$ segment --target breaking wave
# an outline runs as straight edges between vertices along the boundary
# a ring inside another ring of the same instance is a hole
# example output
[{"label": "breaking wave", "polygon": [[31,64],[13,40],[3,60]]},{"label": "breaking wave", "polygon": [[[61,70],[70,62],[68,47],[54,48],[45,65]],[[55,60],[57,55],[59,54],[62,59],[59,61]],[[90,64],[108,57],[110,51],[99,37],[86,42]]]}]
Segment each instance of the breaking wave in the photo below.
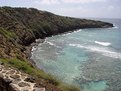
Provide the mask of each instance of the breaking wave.
[{"label": "breaking wave", "polygon": [[53,43],[48,41],[45,42],[52,46],[57,46]]},{"label": "breaking wave", "polygon": [[112,44],[108,42],[105,42],[95,41],[95,43],[103,46],[108,46]]},{"label": "breaking wave", "polygon": [[78,47],[79,48],[83,48],[93,52],[97,52],[102,54],[102,55],[114,58],[118,58],[121,59],[121,53],[120,53],[113,51],[110,50],[105,48],[94,46],[87,46],[83,45],[85,46],[78,44],[69,44],[69,46]]},{"label": "breaking wave", "polygon": [[[66,36],[72,34],[72,32],[68,32],[64,34],[62,34],[62,36]],[[82,31],[82,29],[80,29],[76,31],[73,31],[73,33],[76,33]]]}]

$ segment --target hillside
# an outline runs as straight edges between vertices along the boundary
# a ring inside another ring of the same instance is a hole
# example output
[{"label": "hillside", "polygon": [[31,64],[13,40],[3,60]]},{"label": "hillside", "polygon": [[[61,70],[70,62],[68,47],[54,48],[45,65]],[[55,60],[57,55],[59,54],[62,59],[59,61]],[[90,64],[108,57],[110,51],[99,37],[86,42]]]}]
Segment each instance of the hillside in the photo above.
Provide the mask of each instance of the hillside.
[{"label": "hillside", "polygon": [[[60,86],[60,82],[56,80],[51,76],[36,68],[29,59],[28,52],[27,48],[34,42],[35,42],[35,40],[40,38],[43,39],[46,37],[62,33],[70,31],[73,31],[77,29],[90,28],[106,28],[113,27],[113,24],[105,22],[99,21],[90,20],[82,19],[67,17],[56,15],[46,11],[42,11],[32,8],[18,8],[4,7],[0,7],[0,61],[4,63],[5,65],[14,67],[35,77],[35,82],[36,82],[38,86],[46,86],[46,89],[49,91],[62,91],[60,90],[69,91],[76,91],[74,87],[71,88],[71,87],[66,88],[66,86],[62,86],[62,83]],[[53,88],[52,90],[48,90],[51,88]],[[41,81],[41,85],[40,83]]]}]

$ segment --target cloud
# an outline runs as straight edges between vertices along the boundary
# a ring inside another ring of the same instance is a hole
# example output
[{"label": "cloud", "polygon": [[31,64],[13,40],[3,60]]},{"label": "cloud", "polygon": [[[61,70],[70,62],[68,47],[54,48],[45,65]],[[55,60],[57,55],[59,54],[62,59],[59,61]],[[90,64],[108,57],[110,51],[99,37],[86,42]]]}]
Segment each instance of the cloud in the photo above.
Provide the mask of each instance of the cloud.
[{"label": "cloud", "polygon": [[35,0],[35,3],[38,4],[45,4],[49,5],[54,4],[65,4],[63,3],[67,4],[69,3],[76,4],[82,4],[89,3],[102,2],[106,2],[108,0]]},{"label": "cloud", "polygon": [[61,0],[65,3],[83,3],[81,4],[85,3],[89,3],[102,2],[106,2],[108,0]]},{"label": "cloud", "polygon": [[109,12],[110,11],[115,9],[115,7],[111,5],[109,6],[108,7]]},{"label": "cloud", "polygon": [[[93,10],[91,8],[84,8],[84,7],[72,7],[70,8],[70,7],[69,8],[64,8],[64,7],[60,9],[59,11],[57,11],[57,14],[59,14],[60,13],[61,15],[64,15],[64,16],[71,16],[71,17],[86,17],[89,16],[89,14],[91,14]],[[61,12],[61,13],[60,12]]]},{"label": "cloud", "polygon": [[61,8],[60,11],[67,13],[73,13],[74,14],[78,12],[79,13],[88,13],[91,9],[84,8],[80,7],[75,7],[71,8]]},{"label": "cloud", "polygon": [[45,4],[49,5],[54,4],[59,4],[60,3],[59,0],[36,0],[35,3],[38,4]]}]

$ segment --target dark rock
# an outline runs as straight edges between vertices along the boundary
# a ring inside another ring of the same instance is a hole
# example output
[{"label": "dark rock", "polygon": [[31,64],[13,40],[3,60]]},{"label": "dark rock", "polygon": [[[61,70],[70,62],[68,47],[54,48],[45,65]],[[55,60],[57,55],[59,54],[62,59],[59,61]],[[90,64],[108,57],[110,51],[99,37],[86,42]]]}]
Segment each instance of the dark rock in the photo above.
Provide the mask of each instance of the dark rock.
[{"label": "dark rock", "polygon": [[13,81],[11,79],[5,78],[4,80],[6,84],[9,84]]},{"label": "dark rock", "polygon": [[35,82],[35,78],[30,76],[26,78],[25,81],[34,83]]},{"label": "dark rock", "polygon": [[3,65],[4,63],[0,61],[0,65]]}]

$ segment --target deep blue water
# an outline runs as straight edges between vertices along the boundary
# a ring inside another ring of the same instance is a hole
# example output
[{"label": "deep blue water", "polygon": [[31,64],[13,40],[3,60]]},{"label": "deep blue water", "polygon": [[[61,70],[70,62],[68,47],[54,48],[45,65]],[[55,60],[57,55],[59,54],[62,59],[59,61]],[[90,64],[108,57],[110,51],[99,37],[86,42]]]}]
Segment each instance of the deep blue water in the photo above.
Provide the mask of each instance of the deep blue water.
[{"label": "deep blue water", "polygon": [[46,39],[44,43],[38,45],[34,51],[32,53],[32,59],[34,59],[38,67],[43,70],[56,76],[63,81],[67,83],[79,86],[82,90],[83,91],[121,91],[121,19],[102,19],[103,21],[107,21],[112,23],[116,26],[112,28],[106,28],[98,29],[100,28],[92,29],[81,29],[77,31],[70,33],[55,36],[47,38]]}]

